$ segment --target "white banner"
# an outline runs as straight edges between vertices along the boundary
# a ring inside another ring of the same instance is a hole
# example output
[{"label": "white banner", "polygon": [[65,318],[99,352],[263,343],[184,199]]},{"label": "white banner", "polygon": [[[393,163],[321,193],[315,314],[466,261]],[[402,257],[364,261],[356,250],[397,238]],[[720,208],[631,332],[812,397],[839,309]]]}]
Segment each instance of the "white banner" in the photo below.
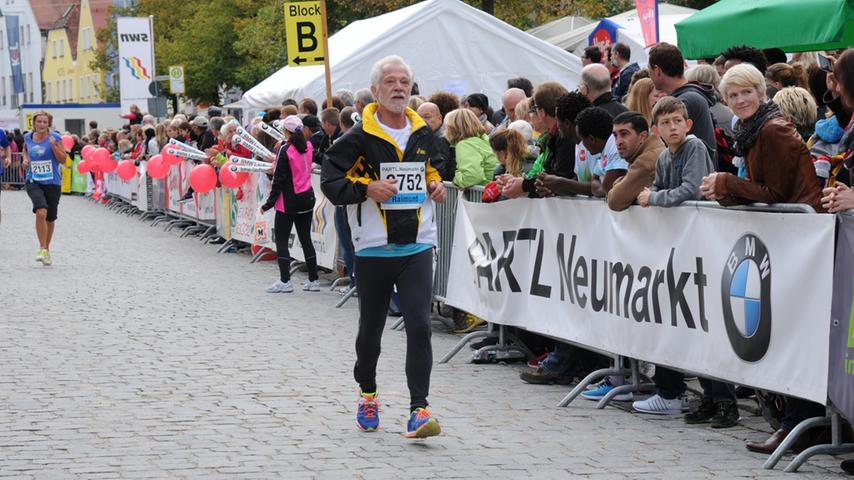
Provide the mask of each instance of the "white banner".
[{"label": "white banner", "polygon": [[205,193],[194,193],[192,201],[181,202],[181,200],[190,187],[189,180],[189,173],[196,164],[191,161],[184,161],[171,168],[166,179],[167,184],[166,205],[167,210],[192,219],[215,224],[215,195],[213,191]]},{"label": "white banner", "polygon": [[151,88],[155,75],[153,30],[151,17],[117,17],[118,53],[121,106],[123,114],[129,113],[131,104],[137,104],[143,112],[148,110],[147,100],[154,97]]},{"label": "white banner", "polygon": [[130,181],[124,181],[119,178],[116,172],[104,173],[104,186],[106,193],[108,193],[119,197],[125,201],[132,204],[137,201],[139,188],[139,176],[134,176]]},{"label": "white banner", "polygon": [[[240,199],[237,198],[237,190],[219,188],[217,228],[220,236],[266,247],[276,251],[274,232],[275,209],[268,210],[264,215],[260,215],[260,207],[267,199],[271,186],[270,181],[265,173],[251,173],[249,178],[241,187]],[[321,192],[319,174],[312,174],[312,185],[316,199],[313,214],[311,234],[316,253],[318,265],[332,270],[336,268],[338,245],[338,239],[334,224],[334,216],[335,208]],[[299,261],[304,261],[304,255],[294,227],[291,232],[289,243],[289,252],[291,257]]]},{"label": "white banner", "polygon": [[493,322],[523,328],[587,346],[728,381],[825,403],[827,392],[829,320],[831,302],[835,219],[833,215],[766,213],[694,207],[631,209],[614,213],[601,201],[554,199],[523,199],[483,205],[459,201],[447,298],[449,304]]}]

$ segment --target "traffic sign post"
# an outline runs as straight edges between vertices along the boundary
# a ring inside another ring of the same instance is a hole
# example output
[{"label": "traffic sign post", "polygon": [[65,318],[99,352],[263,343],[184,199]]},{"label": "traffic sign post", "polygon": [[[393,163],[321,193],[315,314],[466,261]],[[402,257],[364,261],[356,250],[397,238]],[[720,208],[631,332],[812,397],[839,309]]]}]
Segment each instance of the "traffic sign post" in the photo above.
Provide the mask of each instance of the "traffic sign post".
[{"label": "traffic sign post", "polygon": [[300,67],[324,64],[325,68],[327,105],[331,107],[331,80],[328,50],[328,35],[326,17],[326,4],[325,0],[313,1],[289,2],[284,3],[285,28],[288,56],[288,65],[292,67]]}]

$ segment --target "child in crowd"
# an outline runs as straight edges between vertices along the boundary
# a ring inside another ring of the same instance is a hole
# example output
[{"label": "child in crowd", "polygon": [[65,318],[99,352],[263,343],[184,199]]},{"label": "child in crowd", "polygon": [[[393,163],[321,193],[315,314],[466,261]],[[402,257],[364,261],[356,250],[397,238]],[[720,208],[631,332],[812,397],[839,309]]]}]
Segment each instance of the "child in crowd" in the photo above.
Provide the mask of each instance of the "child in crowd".
[{"label": "child in crowd", "polygon": [[[652,112],[655,133],[669,146],[661,152],[656,167],[655,179],[651,188],[645,188],[638,196],[637,201],[643,208],[652,205],[666,207],[677,206],[685,201],[701,199],[700,187],[703,177],[714,171],[710,153],[704,142],[693,135],[687,135],[692,127],[685,104],[677,98],[668,96],[658,100]],[[703,390],[703,400],[698,409],[686,415],[684,419],[687,424],[709,423],[713,428],[727,428],[737,425],[739,418],[733,385],[700,377],[699,381]],[[686,386],[684,382],[684,374],[658,365],[653,379],[658,393],[647,399],[634,402],[633,409],[641,413],[662,414],[678,414],[687,410]]]},{"label": "child in crowd", "polygon": [[664,97],[657,102],[653,110],[654,131],[668,146],[660,155],[656,167],[655,179],[651,188],[646,188],[637,196],[637,203],[643,207],[654,206],[670,207],[676,206],[687,200],[698,200],[702,198],[699,187],[704,177],[715,170],[708,150],[703,141],[693,135],[688,135],[693,123],[689,117],[685,103],[674,97]]}]

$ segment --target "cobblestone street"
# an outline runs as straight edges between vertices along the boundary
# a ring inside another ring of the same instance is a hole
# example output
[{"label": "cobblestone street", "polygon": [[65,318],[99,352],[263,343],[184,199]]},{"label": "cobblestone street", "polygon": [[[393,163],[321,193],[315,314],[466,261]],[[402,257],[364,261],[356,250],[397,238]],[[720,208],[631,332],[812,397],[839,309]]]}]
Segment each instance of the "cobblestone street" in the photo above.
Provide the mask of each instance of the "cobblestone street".
[{"label": "cobblestone street", "polygon": [[[355,426],[356,387],[352,377],[357,310],[356,299],[336,310],[339,295],[324,288],[320,293],[264,294],[264,288],[275,280],[278,270],[272,262],[251,265],[247,254],[216,254],[217,247],[117,214],[79,197],[62,197],[52,253],[54,265],[46,268],[34,261],[37,246],[29,200],[23,191],[3,191],[0,231],[0,281],[4,288],[0,311],[0,479],[13,478],[189,478],[388,479],[419,478],[654,479],[737,478],[824,479],[841,478],[840,457],[816,456],[795,475],[781,472],[792,456],[770,471],[761,469],[765,457],[745,450],[743,441],[764,439],[771,431],[763,419],[743,410],[741,426],[721,431],[685,425],[681,418],[662,418],[630,413],[618,408],[595,409],[595,403],[580,399],[567,408],[555,407],[570,387],[526,385],[518,379],[524,365],[470,365],[468,347],[448,364],[434,364],[430,401],[444,434],[421,442],[403,438],[409,398],[403,368],[405,333],[386,329],[379,369],[382,431],[362,434]],[[437,362],[459,339],[434,322],[434,358]]]}]

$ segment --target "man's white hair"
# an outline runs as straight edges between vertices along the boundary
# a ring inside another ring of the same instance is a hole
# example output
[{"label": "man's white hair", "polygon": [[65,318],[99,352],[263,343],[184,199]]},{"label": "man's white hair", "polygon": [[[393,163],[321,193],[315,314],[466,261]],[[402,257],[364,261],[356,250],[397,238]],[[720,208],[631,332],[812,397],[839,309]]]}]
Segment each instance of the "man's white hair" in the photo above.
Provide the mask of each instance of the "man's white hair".
[{"label": "man's white hair", "polygon": [[231,130],[236,130],[236,127],[240,125],[235,119],[231,119],[222,126],[220,130],[220,134],[224,137],[229,134]]},{"label": "man's white hair", "polygon": [[410,67],[405,62],[402,57],[395,55],[390,55],[379,60],[372,66],[370,74],[371,86],[377,86],[380,84],[382,77],[382,72],[385,67],[389,65],[400,65],[404,67],[411,82],[413,80],[412,71]]}]

